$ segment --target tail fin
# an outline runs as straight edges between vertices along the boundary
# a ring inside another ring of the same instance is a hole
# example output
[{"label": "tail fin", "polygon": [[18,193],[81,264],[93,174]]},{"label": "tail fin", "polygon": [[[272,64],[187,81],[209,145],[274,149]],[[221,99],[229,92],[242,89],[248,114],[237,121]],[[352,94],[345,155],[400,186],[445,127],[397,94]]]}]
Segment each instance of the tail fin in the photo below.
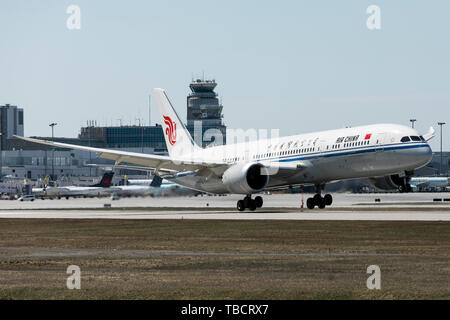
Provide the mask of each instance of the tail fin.
[{"label": "tail fin", "polygon": [[193,140],[190,134],[178,116],[170,102],[164,90],[157,88],[153,90],[156,97],[158,108],[160,112],[162,125],[169,156],[174,156],[181,157],[184,155],[189,154],[200,148]]},{"label": "tail fin", "polygon": [[109,171],[107,172],[105,172],[101,180],[98,184],[92,185],[92,187],[106,187],[104,188],[110,187],[114,173],[115,172]]},{"label": "tail fin", "polygon": [[150,184],[151,187],[159,188],[161,186],[162,182],[162,178],[159,176],[155,174],[153,178],[151,183]]}]

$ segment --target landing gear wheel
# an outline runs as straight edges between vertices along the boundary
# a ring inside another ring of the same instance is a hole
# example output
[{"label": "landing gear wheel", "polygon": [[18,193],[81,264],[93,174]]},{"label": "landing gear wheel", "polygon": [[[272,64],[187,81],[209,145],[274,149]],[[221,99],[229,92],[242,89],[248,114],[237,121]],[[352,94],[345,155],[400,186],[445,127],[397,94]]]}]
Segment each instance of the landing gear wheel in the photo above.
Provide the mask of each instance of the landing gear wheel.
[{"label": "landing gear wheel", "polygon": [[248,207],[250,211],[255,211],[257,207],[256,201],[251,199],[249,202],[250,202]]},{"label": "landing gear wheel", "polygon": [[325,200],[324,202],[323,198],[321,202],[318,206],[320,209],[324,209],[326,205],[325,204]]},{"label": "landing gear wheel", "polygon": [[237,204],[237,208],[239,211],[243,211],[247,208],[251,211],[257,210],[255,209],[263,206],[263,201],[262,197],[258,196],[254,198],[256,199],[252,199],[250,195],[248,195],[243,199],[238,201]]},{"label": "landing gear wheel", "polygon": [[252,200],[251,197],[247,196],[243,199],[244,204],[244,208],[249,208],[250,204]]},{"label": "landing gear wheel", "polygon": [[243,200],[239,200],[238,202],[237,200],[237,209],[240,211],[244,211],[245,209],[244,201]]},{"label": "landing gear wheel", "polygon": [[258,196],[254,198],[254,200],[257,208],[261,208],[263,205],[263,201],[262,197]]},{"label": "landing gear wheel", "polygon": [[407,193],[412,192],[412,189],[410,184],[406,184],[405,188],[406,190],[406,192],[409,192]]},{"label": "landing gear wheel", "polygon": [[323,199],[320,194],[315,194],[313,198],[315,205],[319,206],[323,201]]},{"label": "landing gear wheel", "polygon": [[331,195],[330,194],[326,194],[323,199],[324,200],[324,204],[327,206],[331,205],[333,200]]},{"label": "landing gear wheel", "polygon": [[315,205],[314,199],[312,198],[308,198],[307,201],[307,208],[310,209],[314,209]]}]

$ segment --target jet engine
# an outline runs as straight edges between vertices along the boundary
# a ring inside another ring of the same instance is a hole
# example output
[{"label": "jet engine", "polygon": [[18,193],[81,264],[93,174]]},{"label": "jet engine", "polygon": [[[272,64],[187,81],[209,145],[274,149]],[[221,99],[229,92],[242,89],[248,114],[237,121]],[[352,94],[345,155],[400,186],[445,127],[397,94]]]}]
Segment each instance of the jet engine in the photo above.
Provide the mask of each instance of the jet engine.
[{"label": "jet engine", "polygon": [[249,194],[257,192],[263,190],[268,183],[269,177],[266,168],[262,164],[258,163],[239,163],[234,165],[229,168],[224,172],[222,177],[222,181],[225,186],[230,193],[241,194]]},{"label": "jet engine", "polygon": [[392,175],[383,177],[371,178],[368,179],[370,184],[375,187],[382,190],[398,190],[401,192],[409,192],[411,191],[411,187],[409,183],[409,178],[407,177],[400,177],[397,173],[396,175]]}]

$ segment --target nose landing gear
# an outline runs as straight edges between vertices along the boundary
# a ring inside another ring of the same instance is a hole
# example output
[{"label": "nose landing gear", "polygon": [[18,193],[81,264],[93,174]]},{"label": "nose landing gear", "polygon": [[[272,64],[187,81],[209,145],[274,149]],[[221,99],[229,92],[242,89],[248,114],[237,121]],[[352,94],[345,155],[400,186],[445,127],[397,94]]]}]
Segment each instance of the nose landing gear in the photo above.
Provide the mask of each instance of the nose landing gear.
[{"label": "nose landing gear", "polygon": [[237,208],[239,211],[243,211],[247,208],[251,211],[255,211],[257,207],[258,208],[262,207],[263,203],[263,201],[262,197],[258,196],[254,198],[256,199],[251,199],[251,195],[248,195],[242,200],[237,201]]}]

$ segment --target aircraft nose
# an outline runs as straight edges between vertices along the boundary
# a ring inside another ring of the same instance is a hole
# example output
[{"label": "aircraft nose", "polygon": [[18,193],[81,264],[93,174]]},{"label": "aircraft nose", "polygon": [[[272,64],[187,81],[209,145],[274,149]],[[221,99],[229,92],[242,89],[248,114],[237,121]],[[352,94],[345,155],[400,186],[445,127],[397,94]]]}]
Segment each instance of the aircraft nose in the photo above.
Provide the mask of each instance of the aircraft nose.
[{"label": "aircraft nose", "polygon": [[432,159],[432,152],[431,148],[428,143],[423,147],[418,149],[418,155],[420,159],[421,164],[424,165],[428,164]]}]

